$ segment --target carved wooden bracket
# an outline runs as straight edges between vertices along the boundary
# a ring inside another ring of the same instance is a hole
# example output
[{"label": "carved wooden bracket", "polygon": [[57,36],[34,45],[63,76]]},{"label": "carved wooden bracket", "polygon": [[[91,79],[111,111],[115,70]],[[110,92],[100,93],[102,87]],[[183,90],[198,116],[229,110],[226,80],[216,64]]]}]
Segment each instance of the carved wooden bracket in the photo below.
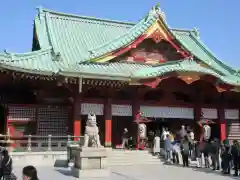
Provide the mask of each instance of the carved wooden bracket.
[{"label": "carved wooden bracket", "polygon": [[226,84],[220,83],[216,83],[216,86],[215,86],[218,92],[230,91],[230,90],[234,89],[234,86],[233,86]]},{"label": "carved wooden bracket", "polygon": [[148,37],[154,40],[156,42],[154,43],[158,43],[163,40],[164,40],[164,38],[161,33],[161,32],[157,29]]},{"label": "carved wooden bracket", "polygon": [[144,85],[152,88],[156,88],[162,80],[169,78],[167,77],[163,77],[161,78],[157,78],[146,81],[140,82],[140,83]]}]

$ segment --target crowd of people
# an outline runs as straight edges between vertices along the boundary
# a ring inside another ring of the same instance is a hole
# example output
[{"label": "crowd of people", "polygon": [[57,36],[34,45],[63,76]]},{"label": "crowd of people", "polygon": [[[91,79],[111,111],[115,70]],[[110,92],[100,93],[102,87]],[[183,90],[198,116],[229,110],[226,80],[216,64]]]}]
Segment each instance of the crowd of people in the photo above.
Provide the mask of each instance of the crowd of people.
[{"label": "crowd of people", "polygon": [[[12,158],[10,157],[7,149],[3,147],[1,147],[0,150],[0,180],[15,180],[18,178],[13,174],[12,169]],[[25,166],[22,170],[22,179],[25,180],[39,180],[37,173],[37,171],[35,167],[33,166]]]},{"label": "crowd of people", "polygon": [[197,161],[197,167],[213,168],[211,170],[222,170],[222,173],[226,174],[230,174],[232,169],[234,169],[234,175],[239,177],[240,161],[240,143],[235,139],[231,145],[228,139],[221,142],[218,138],[204,138],[200,141],[196,141],[194,138],[194,132],[190,131],[184,133],[180,130],[179,134],[180,138],[174,135],[166,129],[163,131],[161,139],[164,141],[164,148],[165,158],[167,162],[174,163],[180,163],[179,159],[182,158],[182,163],[184,167],[188,167],[191,160]]}]

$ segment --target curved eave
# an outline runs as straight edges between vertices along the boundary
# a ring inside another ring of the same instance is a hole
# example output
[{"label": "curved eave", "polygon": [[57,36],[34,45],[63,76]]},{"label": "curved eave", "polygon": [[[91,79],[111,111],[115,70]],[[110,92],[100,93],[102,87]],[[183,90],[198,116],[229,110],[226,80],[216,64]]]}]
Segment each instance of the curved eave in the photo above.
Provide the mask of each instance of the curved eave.
[{"label": "curved eave", "polygon": [[[233,76],[222,76],[214,71],[210,69],[202,67],[202,66],[195,64],[190,64],[186,65],[180,64],[174,64],[176,65],[163,66],[147,68],[141,71],[139,71],[133,74],[133,77],[136,79],[148,79],[157,77],[162,76],[168,73],[173,72],[178,72],[195,73],[199,73],[213,76],[220,80],[223,83],[235,86],[240,86],[240,78]],[[145,70],[145,74],[144,72]]]},{"label": "curved eave", "polygon": [[20,67],[13,66],[0,63],[0,69],[5,70],[13,71],[18,72],[32,74],[36,75],[51,76],[55,75],[55,73],[48,71],[42,71],[30,69],[28,69]]},{"label": "curved eave", "polygon": [[131,76],[126,75],[122,74],[108,74],[110,75],[102,73],[86,72],[77,72],[69,70],[62,70],[64,71],[60,71],[59,74],[60,75],[67,77],[79,77],[93,79],[97,79],[110,80],[125,81],[129,81],[131,80]]},{"label": "curved eave", "polygon": [[5,69],[11,71],[13,71],[38,75],[51,76],[57,72],[55,65],[52,60],[52,49],[53,48],[49,47],[43,50],[36,51],[25,53],[10,53],[6,52],[0,54],[0,68],[4,70]]}]

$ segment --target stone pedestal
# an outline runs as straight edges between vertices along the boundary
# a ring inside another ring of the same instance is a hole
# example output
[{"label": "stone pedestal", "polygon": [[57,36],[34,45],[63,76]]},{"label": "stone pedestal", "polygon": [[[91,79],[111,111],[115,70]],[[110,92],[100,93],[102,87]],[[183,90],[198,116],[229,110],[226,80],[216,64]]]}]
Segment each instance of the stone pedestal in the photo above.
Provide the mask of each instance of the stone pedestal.
[{"label": "stone pedestal", "polygon": [[79,147],[73,149],[73,152],[75,156],[75,161],[74,166],[72,169],[73,176],[80,178],[88,178],[107,177],[111,174],[110,173],[107,163],[108,152],[107,149],[103,148],[90,148],[92,147],[85,148]]}]

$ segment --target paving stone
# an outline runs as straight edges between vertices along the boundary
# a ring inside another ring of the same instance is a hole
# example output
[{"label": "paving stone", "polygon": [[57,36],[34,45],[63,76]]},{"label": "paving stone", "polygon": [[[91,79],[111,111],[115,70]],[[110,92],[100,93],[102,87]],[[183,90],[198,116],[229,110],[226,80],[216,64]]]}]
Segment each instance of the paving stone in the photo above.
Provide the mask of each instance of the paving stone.
[{"label": "paving stone", "polygon": [[[218,172],[214,172],[210,169],[192,168],[184,168],[180,166],[166,165],[141,165],[137,166],[127,166],[115,167],[111,168],[112,173],[109,180],[144,180],[148,179],[153,180],[157,180],[161,179],[168,180],[185,180],[189,179],[200,180],[221,180],[240,179],[240,178],[236,178],[232,176],[225,176]],[[77,178],[72,177],[69,169],[65,168],[41,167],[37,167],[39,175],[40,180],[50,179],[63,180],[74,180]],[[21,172],[22,168],[18,167],[14,168],[14,172],[19,180],[22,177]],[[99,178],[89,178],[86,180],[104,180]]]}]

